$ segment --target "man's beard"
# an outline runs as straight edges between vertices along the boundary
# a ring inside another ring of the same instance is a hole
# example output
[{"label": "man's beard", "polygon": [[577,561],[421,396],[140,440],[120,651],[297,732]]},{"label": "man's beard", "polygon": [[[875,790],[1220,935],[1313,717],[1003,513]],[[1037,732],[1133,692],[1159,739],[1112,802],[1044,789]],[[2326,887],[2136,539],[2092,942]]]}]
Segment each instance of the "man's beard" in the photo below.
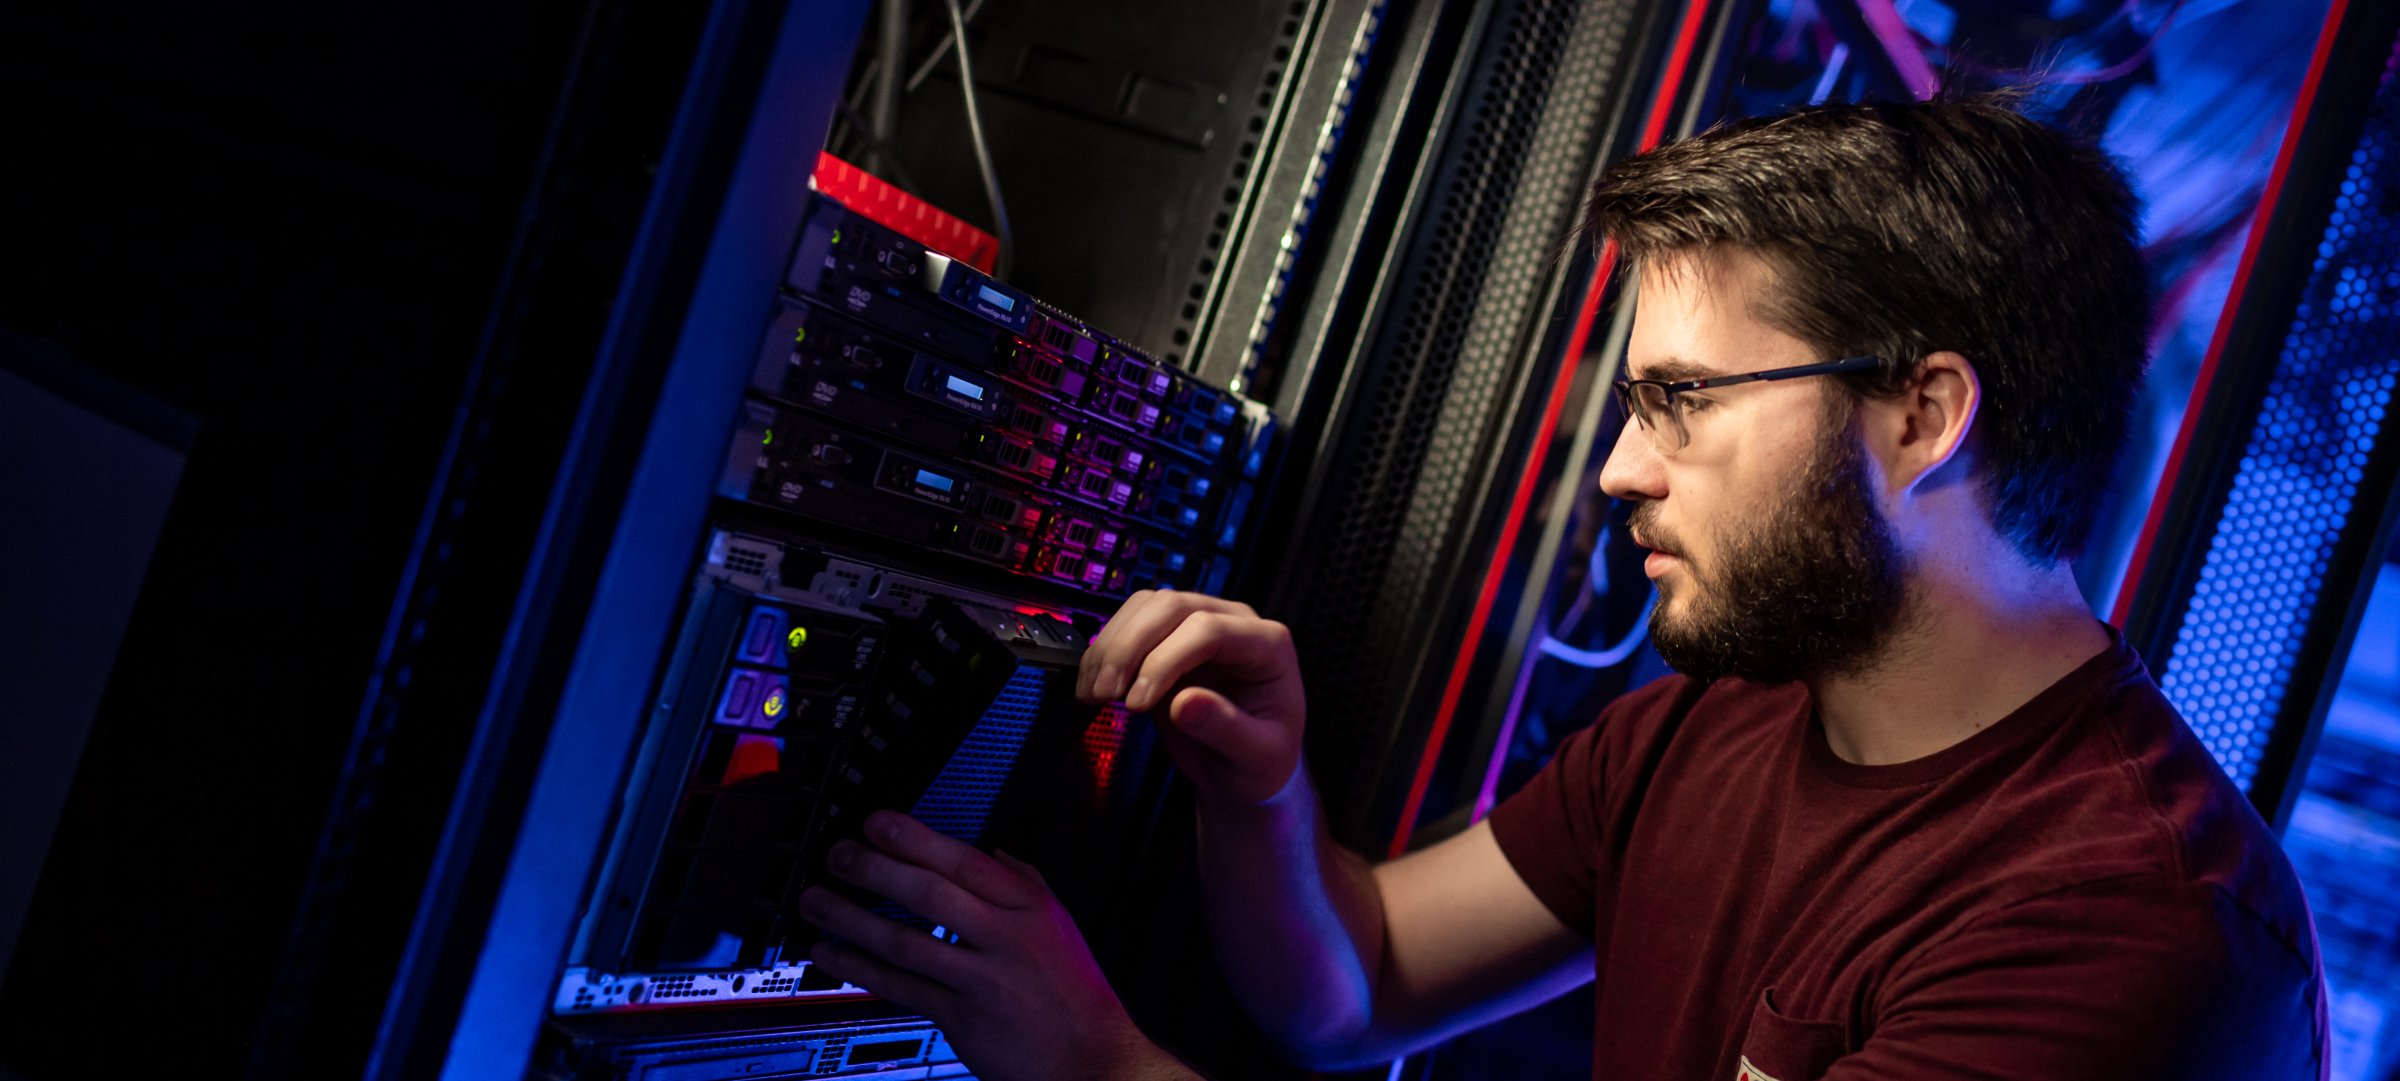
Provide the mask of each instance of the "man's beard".
[{"label": "man's beard", "polygon": [[[1797,482],[1781,503],[1731,530],[1708,566],[1684,561],[1692,581],[1671,590],[1662,582],[1650,626],[1651,642],[1666,664],[1703,681],[1730,675],[1768,684],[1815,676],[1860,673],[1873,664],[1905,622],[1908,611],[1907,564],[1873,498],[1865,456],[1843,407]],[[1656,533],[1656,503],[1637,506],[1630,523],[1641,534],[1681,557],[1684,551]]]}]

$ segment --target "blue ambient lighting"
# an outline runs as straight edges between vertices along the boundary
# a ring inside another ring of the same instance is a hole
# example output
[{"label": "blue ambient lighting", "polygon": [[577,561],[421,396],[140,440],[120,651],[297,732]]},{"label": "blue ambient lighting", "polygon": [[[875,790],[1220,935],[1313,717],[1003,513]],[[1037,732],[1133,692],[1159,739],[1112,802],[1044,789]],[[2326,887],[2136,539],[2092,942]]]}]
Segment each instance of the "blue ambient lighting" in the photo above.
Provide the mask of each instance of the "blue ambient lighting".
[{"label": "blue ambient lighting", "polygon": [[2319,602],[2333,549],[2348,527],[2365,465],[2400,380],[2400,222],[2378,208],[2400,178],[2400,95],[2388,70],[2362,139],[2353,154],[2311,272],[2182,623],[2161,685],[2226,770],[2245,790],[2254,782],[2273,719],[2279,714],[2311,614]]},{"label": "blue ambient lighting", "polygon": [[[2215,534],[2162,684],[2208,747],[2245,788],[2255,779],[2270,725],[2283,711],[2291,667],[2321,599],[2340,606],[2347,581],[2324,593],[2331,558],[2339,538],[2375,524],[2352,521],[2361,487],[2368,462],[2400,387],[2400,223],[2386,209],[2400,192],[2400,48],[2389,59],[2327,222],[2308,281]],[[2400,571],[2387,556],[2286,829],[2285,843],[2309,897],[2320,940],[2331,1006],[2334,1081],[2393,1077],[2400,1060],[2400,906],[2392,885],[2400,857],[2400,669],[2393,622]]]}]

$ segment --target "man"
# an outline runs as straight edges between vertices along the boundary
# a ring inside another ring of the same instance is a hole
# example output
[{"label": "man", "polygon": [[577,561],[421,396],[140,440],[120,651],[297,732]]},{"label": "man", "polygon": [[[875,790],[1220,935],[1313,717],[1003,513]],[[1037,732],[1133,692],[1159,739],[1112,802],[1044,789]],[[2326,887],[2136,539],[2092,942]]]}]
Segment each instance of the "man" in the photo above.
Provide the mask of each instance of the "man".
[{"label": "man", "polygon": [[[1602,473],[1603,489],[1636,505],[1631,524],[1659,593],[1651,635],[1677,674],[1622,698],[1485,824],[1380,867],[1331,844],[1299,756],[1305,700],[1287,632],[1242,605],[1185,593],[1137,594],[1084,658],[1081,694],[1158,712],[1169,748],[1198,791],[1203,882],[1222,966],[1259,1022],[1303,1063],[1335,1067],[1388,1059],[1596,978],[1596,1076],[1613,1079],[2311,1078],[2325,1071],[2321,972],[2304,900],[2273,839],[2113,632],[2090,617],[2067,565],[2087,531],[2144,368],[2148,304],[2130,192],[2106,158],[1988,100],[1824,108],[1713,131],[1613,167],[1593,193],[1588,230],[1615,242],[1636,277],[1639,301],[1619,395],[1631,415]],[[833,970],[949,1024],[969,1063],[992,1076],[1180,1076],[1181,1067],[1138,1038],[1037,877],[889,815],[873,823],[874,847],[844,850],[845,874],[959,930],[971,950],[901,933],[834,898],[812,894],[807,909],[848,942],[819,956]]]}]

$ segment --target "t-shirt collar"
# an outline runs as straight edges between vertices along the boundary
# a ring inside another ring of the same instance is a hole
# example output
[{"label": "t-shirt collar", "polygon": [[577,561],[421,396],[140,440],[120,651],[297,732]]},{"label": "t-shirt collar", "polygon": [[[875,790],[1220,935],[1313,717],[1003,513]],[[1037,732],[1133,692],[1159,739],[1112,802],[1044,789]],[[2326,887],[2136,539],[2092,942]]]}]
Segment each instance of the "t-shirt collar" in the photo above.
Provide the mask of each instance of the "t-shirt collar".
[{"label": "t-shirt collar", "polygon": [[2100,623],[2111,644],[2010,713],[1950,747],[1916,759],[1885,765],[1862,765],[1844,760],[1832,750],[1811,696],[1807,700],[1804,741],[1806,758],[1822,775],[1839,784],[1864,788],[1899,788],[1929,783],[1947,776],[1974,761],[2030,736],[2044,732],[2075,710],[2075,703],[2099,694],[2135,672],[2143,671],[2142,662],[2114,627]]}]

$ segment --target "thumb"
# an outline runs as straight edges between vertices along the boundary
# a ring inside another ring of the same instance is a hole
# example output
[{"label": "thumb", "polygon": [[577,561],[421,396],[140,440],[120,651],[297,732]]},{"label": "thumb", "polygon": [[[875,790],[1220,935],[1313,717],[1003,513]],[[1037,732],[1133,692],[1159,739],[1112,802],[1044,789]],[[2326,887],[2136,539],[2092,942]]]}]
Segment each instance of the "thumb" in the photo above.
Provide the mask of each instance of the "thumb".
[{"label": "thumb", "polygon": [[1219,746],[1220,742],[1237,737],[1233,731],[1242,721],[1241,710],[1227,696],[1207,687],[1189,686],[1174,694],[1164,712],[1177,730],[1197,743],[1223,752],[1231,749]]},{"label": "thumb", "polygon": [[1166,714],[1173,728],[1188,739],[1221,757],[1230,765],[1242,772],[1273,768],[1276,759],[1282,755],[1284,741],[1275,722],[1249,714],[1220,692],[1199,685],[1181,689],[1170,701]]}]

